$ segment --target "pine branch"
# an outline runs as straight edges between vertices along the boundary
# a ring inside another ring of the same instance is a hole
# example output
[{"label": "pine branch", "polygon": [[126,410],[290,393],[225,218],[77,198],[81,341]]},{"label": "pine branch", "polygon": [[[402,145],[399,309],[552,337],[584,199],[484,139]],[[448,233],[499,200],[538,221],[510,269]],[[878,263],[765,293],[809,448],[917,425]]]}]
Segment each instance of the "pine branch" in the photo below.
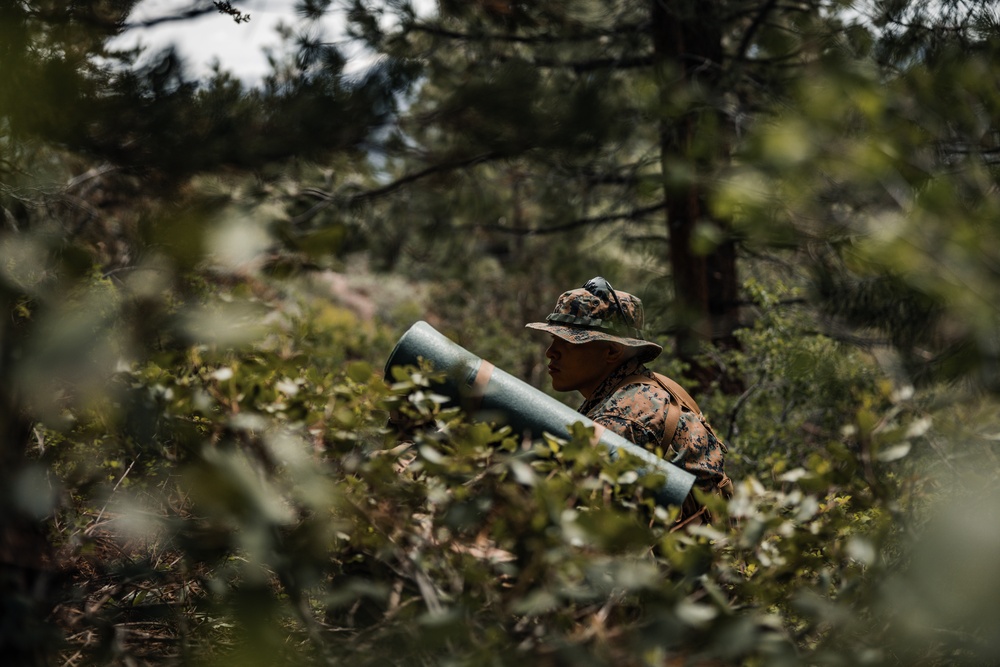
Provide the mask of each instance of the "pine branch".
[{"label": "pine branch", "polygon": [[[832,2],[828,0],[814,0],[790,2],[781,2],[781,0],[768,0],[768,4],[782,13],[812,15],[826,11],[833,11],[837,5],[836,0]],[[753,3],[739,6],[736,11],[726,12],[720,20],[725,24],[729,25],[751,17],[761,16],[761,10]]]},{"label": "pine branch", "polygon": [[425,24],[413,24],[412,29],[419,32],[461,41],[530,44],[557,44],[561,43],[598,40],[605,37],[624,36],[630,36],[648,30],[648,22],[641,22],[607,30],[597,30],[592,32],[567,35],[558,35],[550,33],[531,35],[518,35],[495,33],[465,33],[446,29],[437,25]]},{"label": "pine branch", "polygon": [[830,322],[825,322],[826,328],[822,329],[804,330],[801,332],[803,336],[808,336],[823,337],[861,349],[868,350],[879,347],[892,347],[892,342],[886,338],[875,338],[849,332],[842,327]]},{"label": "pine branch", "polygon": [[168,23],[186,21],[219,11],[214,5],[201,7],[193,6],[185,10],[176,13],[125,24],[123,28],[127,30],[139,28],[148,28]]},{"label": "pine branch", "polygon": [[380,187],[358,193],[346,198],[314,188],[303,190],[303,194],[307,194],[321,201],[302,214],[291,219],[292,225],[300,225],[309,220],[318,213],[336,202],[340,202],[347,206],[356,205],[392,193],[420,180],[436,175],[460,169],[506,158],[505,154],[495,151],[449,162],[433,165],[422,170],[406,174],[392,182]]},{"label": "pine branch", "polygon": [[634,174],[601,174],[588,173],[583,175],[583,177],[586,183],[591,186],[598,186],[605,185],[635,187],[640,183],[641,177]]},{"label": "pine branch", "polygon": [[132,23],[127,23],[122,26],[125,30],[154,27],[163,24],[191,20],[208,14],[217,13],[228,15],[238,24],[250,21],[250,14],[241,12],[227,0],[213,0],[212,5],[195,4],[179,12]]},{"label": "pine branch", "polygon": [[739,61],[743,60],[753,40],[768,14],[773,10],[778,3],[778,0],[769,0],[754,17],[753,21],[744,34],[742,39],[735,53],[735,59]]},{"label": "pine branch", "polygon": [[395,191],[412,183],[434,175],[498,160],[503,159],[508,155],[495,151],[466,158],[452,162],[439,164],[428,167],[420,171],[407,174],[384,186],[349,197],[348,204],[354,204],[369,200]]},{"label": "pine branch", "polygon": [[475,225],[480,229],[510,234],[518,236],[537,236],[561,233],[584,227],[606,224],[620,221],[640,219],[652,213],[667,209],[667,203],[663,201],[653,205],[634,209],[629,211],[579,219],[567,223],[541,228],[517,229],[499,225],[487,224]]},{"label": "pine branch", "polygon": [[664,235],[649,234],[635,235],[623,234],[622,239],[623,243],[633,245],[647,246],[653,244],[663,244],[665,245],[669,243],[669,237]]},{"label": "pine branch", "polygon": [[[548,69],[571,69],[577,73],[582,73],[606,69],[635,69],[649,67],[654,63],[652,55],[637,56],[617,58],[603,58],[580,61],[569,61],[565,62],[553,59],[536,58],[531,61],[535,66]],[[506,57],[499,57],[498,61],[503,62],[511,59]]]}]

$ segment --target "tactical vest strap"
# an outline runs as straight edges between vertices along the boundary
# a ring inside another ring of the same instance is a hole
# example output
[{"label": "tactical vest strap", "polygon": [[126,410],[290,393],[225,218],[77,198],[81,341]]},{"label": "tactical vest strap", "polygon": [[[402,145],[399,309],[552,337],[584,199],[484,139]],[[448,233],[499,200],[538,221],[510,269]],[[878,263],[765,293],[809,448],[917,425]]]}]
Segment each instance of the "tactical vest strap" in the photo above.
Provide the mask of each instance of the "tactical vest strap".
[{"label": "tactical vest strap", "polygon": [[[666,390],[670,397],[665,417],[663,446],[668,447],[672,445],[682,410],[687,409],[695,415],[707,430],[715,436],[724,453],[729,450],[722,440],[718,438],[693,398],[675,381],[661,373],[652,372],[652,378],[642,374],[635,374],[624,379],[615,390],[630,384],[640,383],[649,385],[656,384]],[[683,503],[681,513],[671,532],[693,523],[709,523],[713,521],[712,513],[695,499],[694,494],[689,494]],[[728,500],[734,494],[734,486],[730,478],[723,472],[723,478],[717,485],[716,492]]]},{"label": "tactical vest strap", "polygon": [[657,384],[667,391],[671,398],[665,417],[663,444],[668,447],[671,445],[680,419],[682,408],[686,408],[702,419],[702,413],[694,399],[675,381],[664,375],[654,372],[652,378],[640,374],[632,375],[623,380],[618,388],[634,383],[651,384]]}]

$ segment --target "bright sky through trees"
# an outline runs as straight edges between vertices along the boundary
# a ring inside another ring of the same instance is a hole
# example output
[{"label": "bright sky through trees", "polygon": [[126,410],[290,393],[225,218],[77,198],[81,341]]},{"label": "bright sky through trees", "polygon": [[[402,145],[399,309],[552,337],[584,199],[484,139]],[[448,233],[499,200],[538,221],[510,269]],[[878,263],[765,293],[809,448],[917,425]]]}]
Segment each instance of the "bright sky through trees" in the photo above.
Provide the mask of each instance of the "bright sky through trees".
[{"label": "bright sky through trees", "polygon": [[[247,0],[232,4],[238,11],[249,16],[249,21],[238,23],[230,16],[213,11],[197,17],[183,20],[168,20],[203,4],[189,0],[144,0],[138,4],[128,22],[136,28],[127,31],[110,45],[116,48],[144,47],[148,57],[174,44],[191,77],[201,79],[211,77],[214,63],[247,82],[256,81],[271,71],[267,53],[277,56],[282,48],[281,30],[290,29],[296,34],[307,30],[311,35],[320,30],[326,39],[340,41],[349,60],[346,72],[358,71],[369,61],[358,47],[350,45],[343,36],[344,16],[334,5],[319,22],[307,22],[296,10],[296,0]],[[431,11],[436,0],[417,0],[414,4],[418,11]]]},{"label": "bright sky through trees", "polygon": [[[268,50],[275,52],[281,48],[280,27],[285,26],[298,31],[306,27],[306,22],[295,12],[295,0],[249,0],[233,5],[241,12],[250,16],[249,22],[237,23],[232,17],[214,11],[198,17],[185,20],[162,20],[182,14],[194,5],[188,0],[146,0],[138,4],[128,23],[141,26],[125,32],[112,46],[119,48],[145,47],[147,55],[154,54],[174,44],[193,78],[211,77],[213,64],[217,62],[222,68],[247,81],[259,79],[270,71],[267,55]],[[338,33],[343,25],[341,15],[331,11],[319,26],[312,26],[312,31],[321,28],[329,35]]]}]

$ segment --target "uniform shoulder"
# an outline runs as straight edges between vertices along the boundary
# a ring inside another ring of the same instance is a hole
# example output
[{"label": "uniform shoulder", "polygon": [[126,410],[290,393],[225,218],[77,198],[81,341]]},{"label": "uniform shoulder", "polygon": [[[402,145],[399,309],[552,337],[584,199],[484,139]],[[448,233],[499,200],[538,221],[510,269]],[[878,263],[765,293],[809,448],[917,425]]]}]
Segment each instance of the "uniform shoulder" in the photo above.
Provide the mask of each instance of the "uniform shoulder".
[{"label": "uniform shoulder", "polygon": [[672,395],[663,387],[654,381],[646,379],[645,381],[637,378],[633,381],[627,381],[618,386],[611,396],[609,403],[619,406],[627,405],[636,407],[642,412],[659,412],[672,401]]},{"label": "uniform shoulder", "polygon": [[639,372],[635,373],[623,379],[622,383],[618,387],[618,391],[633,393],[642,393],[668,397],[674,396],[662,380],[663,376],[656,377],[658,374],[644,368]]}]

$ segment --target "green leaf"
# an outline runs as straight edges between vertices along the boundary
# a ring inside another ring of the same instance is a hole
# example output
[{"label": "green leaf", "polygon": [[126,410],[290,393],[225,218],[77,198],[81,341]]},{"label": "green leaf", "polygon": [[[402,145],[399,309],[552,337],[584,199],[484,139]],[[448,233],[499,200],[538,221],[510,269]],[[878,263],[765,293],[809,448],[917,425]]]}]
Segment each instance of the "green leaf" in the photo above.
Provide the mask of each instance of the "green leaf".
[{"label": "green leaf", "polygon": [[532,591],[513,605],[513,611],[518,614],[530,615],[539,615],[556,609],[560,604],[558,598],[547,590],[542,589]]},{"label": "green leaf", "polygon": [[373,376],[373,369],[369,363],[362,361],[355,361],[347,365],[346,372],[347,377],[358,383],[366,383],[370,381]]}]

